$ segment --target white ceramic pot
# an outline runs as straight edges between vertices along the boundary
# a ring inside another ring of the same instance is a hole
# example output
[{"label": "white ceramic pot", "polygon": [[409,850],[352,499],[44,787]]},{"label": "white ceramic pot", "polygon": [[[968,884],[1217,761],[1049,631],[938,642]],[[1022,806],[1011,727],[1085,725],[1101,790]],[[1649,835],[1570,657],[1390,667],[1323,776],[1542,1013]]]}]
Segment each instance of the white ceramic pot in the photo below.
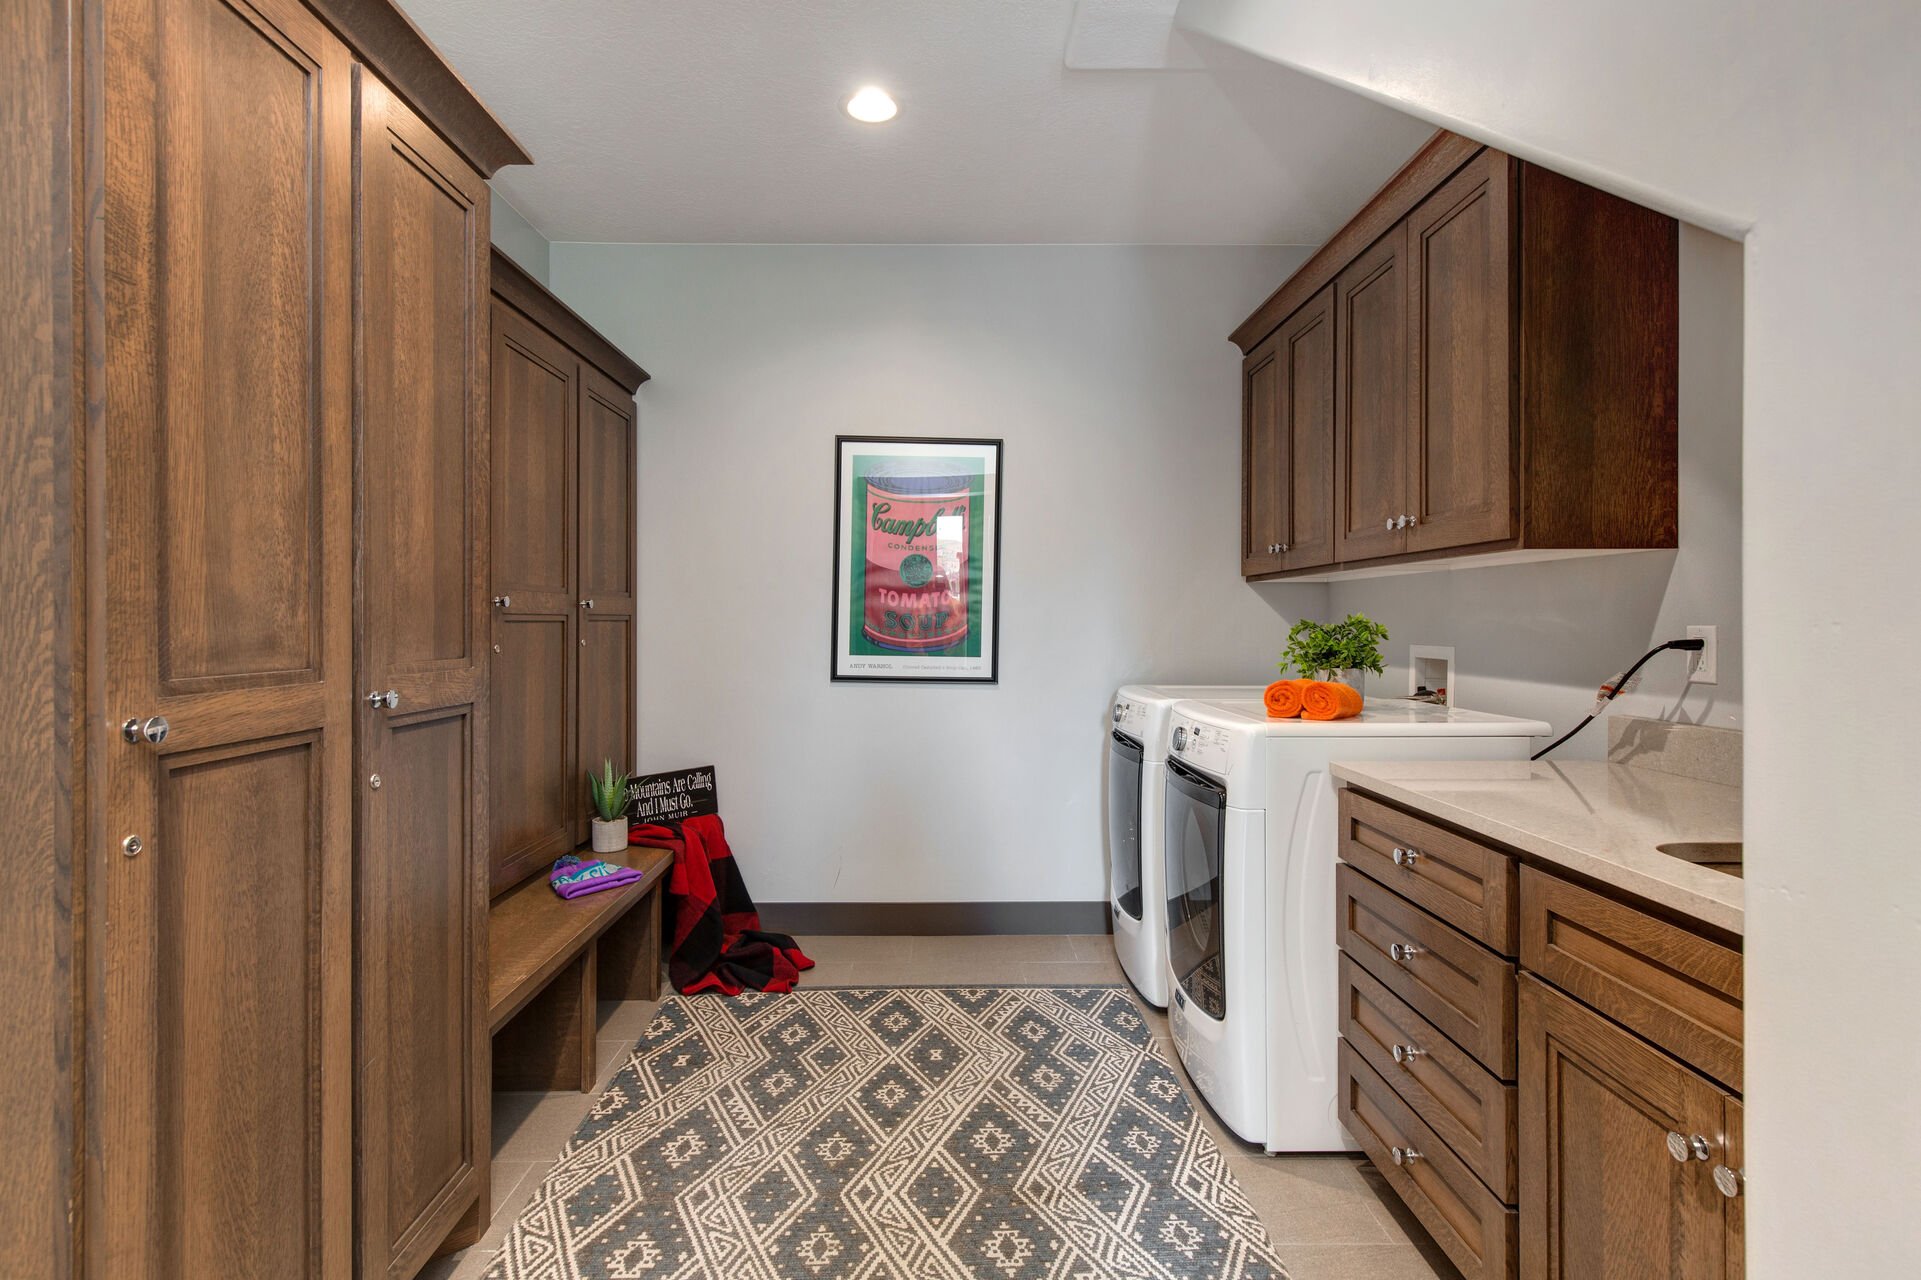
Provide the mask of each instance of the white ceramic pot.
[{"label": "white ceramic pot", "polygon": [[609,822],[596,817],[592,821],[591,850],[597,854],[610,854],[624,851],[628,846],[628,821],[625,816]]}]

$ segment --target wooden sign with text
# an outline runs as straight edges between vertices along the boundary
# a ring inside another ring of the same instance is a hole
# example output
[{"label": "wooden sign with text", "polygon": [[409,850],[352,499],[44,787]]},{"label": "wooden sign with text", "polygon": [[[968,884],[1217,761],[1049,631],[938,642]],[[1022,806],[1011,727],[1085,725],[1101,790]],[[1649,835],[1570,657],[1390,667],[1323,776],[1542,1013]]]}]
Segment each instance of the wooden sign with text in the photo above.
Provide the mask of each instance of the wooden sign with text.
[{"label": "wooden sign with text", "polygon": [[718,804],[714,766],[702,766],[642,776],[629,784],[630,814],[635,823],[667,823],[702,815],[718,815]]}]

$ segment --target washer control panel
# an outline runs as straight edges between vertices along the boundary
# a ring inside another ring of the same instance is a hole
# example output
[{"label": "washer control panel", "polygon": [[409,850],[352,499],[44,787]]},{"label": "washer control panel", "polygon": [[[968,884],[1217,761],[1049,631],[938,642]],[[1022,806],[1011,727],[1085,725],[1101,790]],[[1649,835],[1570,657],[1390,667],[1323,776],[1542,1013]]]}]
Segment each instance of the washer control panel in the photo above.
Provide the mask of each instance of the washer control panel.
[{"label": "washer control panel", "polygon": [[1225,777],[1229,769],[1229,732],[1224,728],[1199,722],[1177,713],[1174,718],[1170,743],[1172,756],[1187,765],[1218,777]]},{"label": "washer control panel", "polygon": [[1138,741],[1144,741],[1148,725],[1149,709],[1147,705],[1122,698],[1116,700],[1112,712],[1112,723],[1114,728],[1125,732]]}]

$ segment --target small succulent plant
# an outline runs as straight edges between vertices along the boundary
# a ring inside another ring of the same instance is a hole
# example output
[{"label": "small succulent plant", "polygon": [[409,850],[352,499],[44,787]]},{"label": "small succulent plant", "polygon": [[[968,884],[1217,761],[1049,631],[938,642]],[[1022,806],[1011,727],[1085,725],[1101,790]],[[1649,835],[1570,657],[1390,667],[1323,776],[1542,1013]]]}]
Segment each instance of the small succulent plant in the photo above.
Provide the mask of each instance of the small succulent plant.
[{"label": "small succulent plant", "polygon": [[601,820],[611,822],[620,818],[625,811],[627,802],[627,790],[631,775],[626,773],[615,774],[611,759],[606,759],[599,775],[591,772],[587,774],[594,811]]}]

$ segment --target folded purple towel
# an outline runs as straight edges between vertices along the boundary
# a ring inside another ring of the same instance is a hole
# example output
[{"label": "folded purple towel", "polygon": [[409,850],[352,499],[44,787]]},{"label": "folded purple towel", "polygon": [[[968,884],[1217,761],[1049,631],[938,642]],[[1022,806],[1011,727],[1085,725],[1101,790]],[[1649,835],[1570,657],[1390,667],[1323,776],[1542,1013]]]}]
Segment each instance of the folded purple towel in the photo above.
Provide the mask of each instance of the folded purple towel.
[{"label": "folded purple towel", "polygon": [[576,855],[566,855],[555,861],[550,876],[550,885],[562,899],[571,899],[631,883],[642,878],[642,872],[636,869],[608,863],[600,859],[584,862]]}]

